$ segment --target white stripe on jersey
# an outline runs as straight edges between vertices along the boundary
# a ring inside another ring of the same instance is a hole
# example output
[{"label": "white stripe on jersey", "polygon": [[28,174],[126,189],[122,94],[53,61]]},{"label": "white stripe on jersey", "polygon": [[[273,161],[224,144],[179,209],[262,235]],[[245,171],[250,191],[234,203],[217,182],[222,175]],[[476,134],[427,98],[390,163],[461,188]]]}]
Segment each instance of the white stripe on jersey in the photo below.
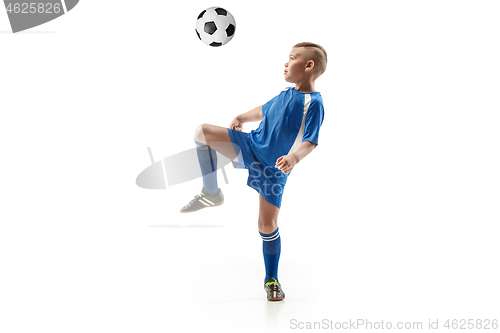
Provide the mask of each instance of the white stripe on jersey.
[{"label": "white stripe on jersey", "polygon": [[300,145],[301,145],[304,132],[306,116],[310,105],[311,99],[311,95],[309,94],[305,94],[304,97],[305,100],[304,105],[304,109],[302,121],[298,134],[295,141],[290,150],[288,153],[288,155],[296,151]]}]

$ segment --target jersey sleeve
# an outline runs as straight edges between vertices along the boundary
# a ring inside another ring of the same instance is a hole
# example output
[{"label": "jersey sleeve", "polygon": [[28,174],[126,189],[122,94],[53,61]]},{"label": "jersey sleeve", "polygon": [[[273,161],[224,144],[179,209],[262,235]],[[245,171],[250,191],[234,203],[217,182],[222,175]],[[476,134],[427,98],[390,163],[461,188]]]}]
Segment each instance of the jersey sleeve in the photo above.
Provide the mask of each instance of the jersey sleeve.
[{"label": "jersey sleeve", "polygon": [[307,141],[312,142],[318,144],[319,131],[324,119],[324,110],[323,103],[313,100],[307,112],[305,121],[304,134],[301,142]]}]

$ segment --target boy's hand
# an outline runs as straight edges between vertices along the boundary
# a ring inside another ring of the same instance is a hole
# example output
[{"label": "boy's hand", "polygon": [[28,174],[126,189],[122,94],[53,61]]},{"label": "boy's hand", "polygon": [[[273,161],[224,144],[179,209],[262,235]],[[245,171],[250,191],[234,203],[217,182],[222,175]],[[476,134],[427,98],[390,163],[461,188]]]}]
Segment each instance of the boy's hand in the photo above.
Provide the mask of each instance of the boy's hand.
[{"label": "boy's hand", "polygon": [[233,130],[242,131],[243,129],[243,122],[241,122],[238,118],[234,118],[231,123],[230,122],[229,128]]},{"label": "boy's hand", "polygon": [[289,173],[298,162],[298,158],[296,157],[292,154],[288,155],[284,155],[277,159],[275,167],[277,168],[286,174]]}]

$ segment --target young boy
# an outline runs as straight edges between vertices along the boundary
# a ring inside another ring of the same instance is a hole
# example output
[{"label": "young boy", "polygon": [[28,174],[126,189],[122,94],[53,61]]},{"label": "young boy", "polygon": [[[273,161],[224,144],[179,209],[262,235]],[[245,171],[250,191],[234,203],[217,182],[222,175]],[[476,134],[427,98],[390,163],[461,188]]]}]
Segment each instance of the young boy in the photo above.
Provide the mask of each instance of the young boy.
[{"label": "young boy", "polygon": [[[223,195],[217,184],[217,151],[232,160],[234,168],[244,168],[249,170],[247,185],[259,192],[259,207],[258,229],[263,241],[263,250],[266,274],[264,281],[264,287],[269,301],[282,301],[285,297],[277,275],[281,244],[277,221],[283,192],[288,176],[295,166],[317,146],[319,130],[324,118],[323,102],[320,93],[315,90],[315,80],[325,71],[327,63],[327,54],[322,46],[305,42],[294,45],[289,55],[289,61],[285,63],[284,77],[287,82],[294,83],[295,87],[288,87],[267,103],[248,112],[239,115],[232,120],[228,128],[207,124],[203,124],[195,130],[195,140],[203,178],[203,187],[200,194],[196,195],[194,199],[181,209],[182,213],[193,212],[208,207],[221,205],[224,201]],[[244,122],[261,121],[258,128],[248,133],[242,132]]]}]

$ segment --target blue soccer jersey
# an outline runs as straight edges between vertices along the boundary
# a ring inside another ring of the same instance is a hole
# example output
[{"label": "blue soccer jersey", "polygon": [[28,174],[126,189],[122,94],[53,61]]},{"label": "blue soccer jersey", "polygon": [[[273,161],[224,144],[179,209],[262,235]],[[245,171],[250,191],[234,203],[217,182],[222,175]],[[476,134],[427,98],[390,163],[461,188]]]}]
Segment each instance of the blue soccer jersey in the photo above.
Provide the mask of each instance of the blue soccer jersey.
[{"label": "blue soccer jersey", "polygon": [[264,117],[256,130],[252,130],[249,134],[249,138],[251,149],[261,164],[270,168],[273,174],[282,173],[277,177],[272,177],[274,182],[285,185],[288,174],[284,174],[278,169],[274,167],[277,159],[282,156],[290,154],[297,150],[302,142],[307,141],[318,144],[319,131],[324,118],[324,112],[323,101],[320,93],[315,91],[306,93],[298,91],[293,87],[289,87],[284,90],[278,95],[262,106],[262,113]]},{"label": "blue soccer jersey", "polygon": [[227,128],[228,132],[238,158],[237,162],[233,161],[233,167],[238,168],[244,168],[249,170],[247,185],[255,189],[270,203],[280,208],[284,188],[288,177],[291,173],[286,174],[275,167],[276,160],[280,157],[295,152],[303,141],[307,141],[318,144],[319,130],[322,124],[324,116],[323,101],[319,92],[312,92],[306,93],[300,92],[291,87],[285,89],[278,95],[262,106],[262,113],[264,117],[257,129],[247,133]]}]

